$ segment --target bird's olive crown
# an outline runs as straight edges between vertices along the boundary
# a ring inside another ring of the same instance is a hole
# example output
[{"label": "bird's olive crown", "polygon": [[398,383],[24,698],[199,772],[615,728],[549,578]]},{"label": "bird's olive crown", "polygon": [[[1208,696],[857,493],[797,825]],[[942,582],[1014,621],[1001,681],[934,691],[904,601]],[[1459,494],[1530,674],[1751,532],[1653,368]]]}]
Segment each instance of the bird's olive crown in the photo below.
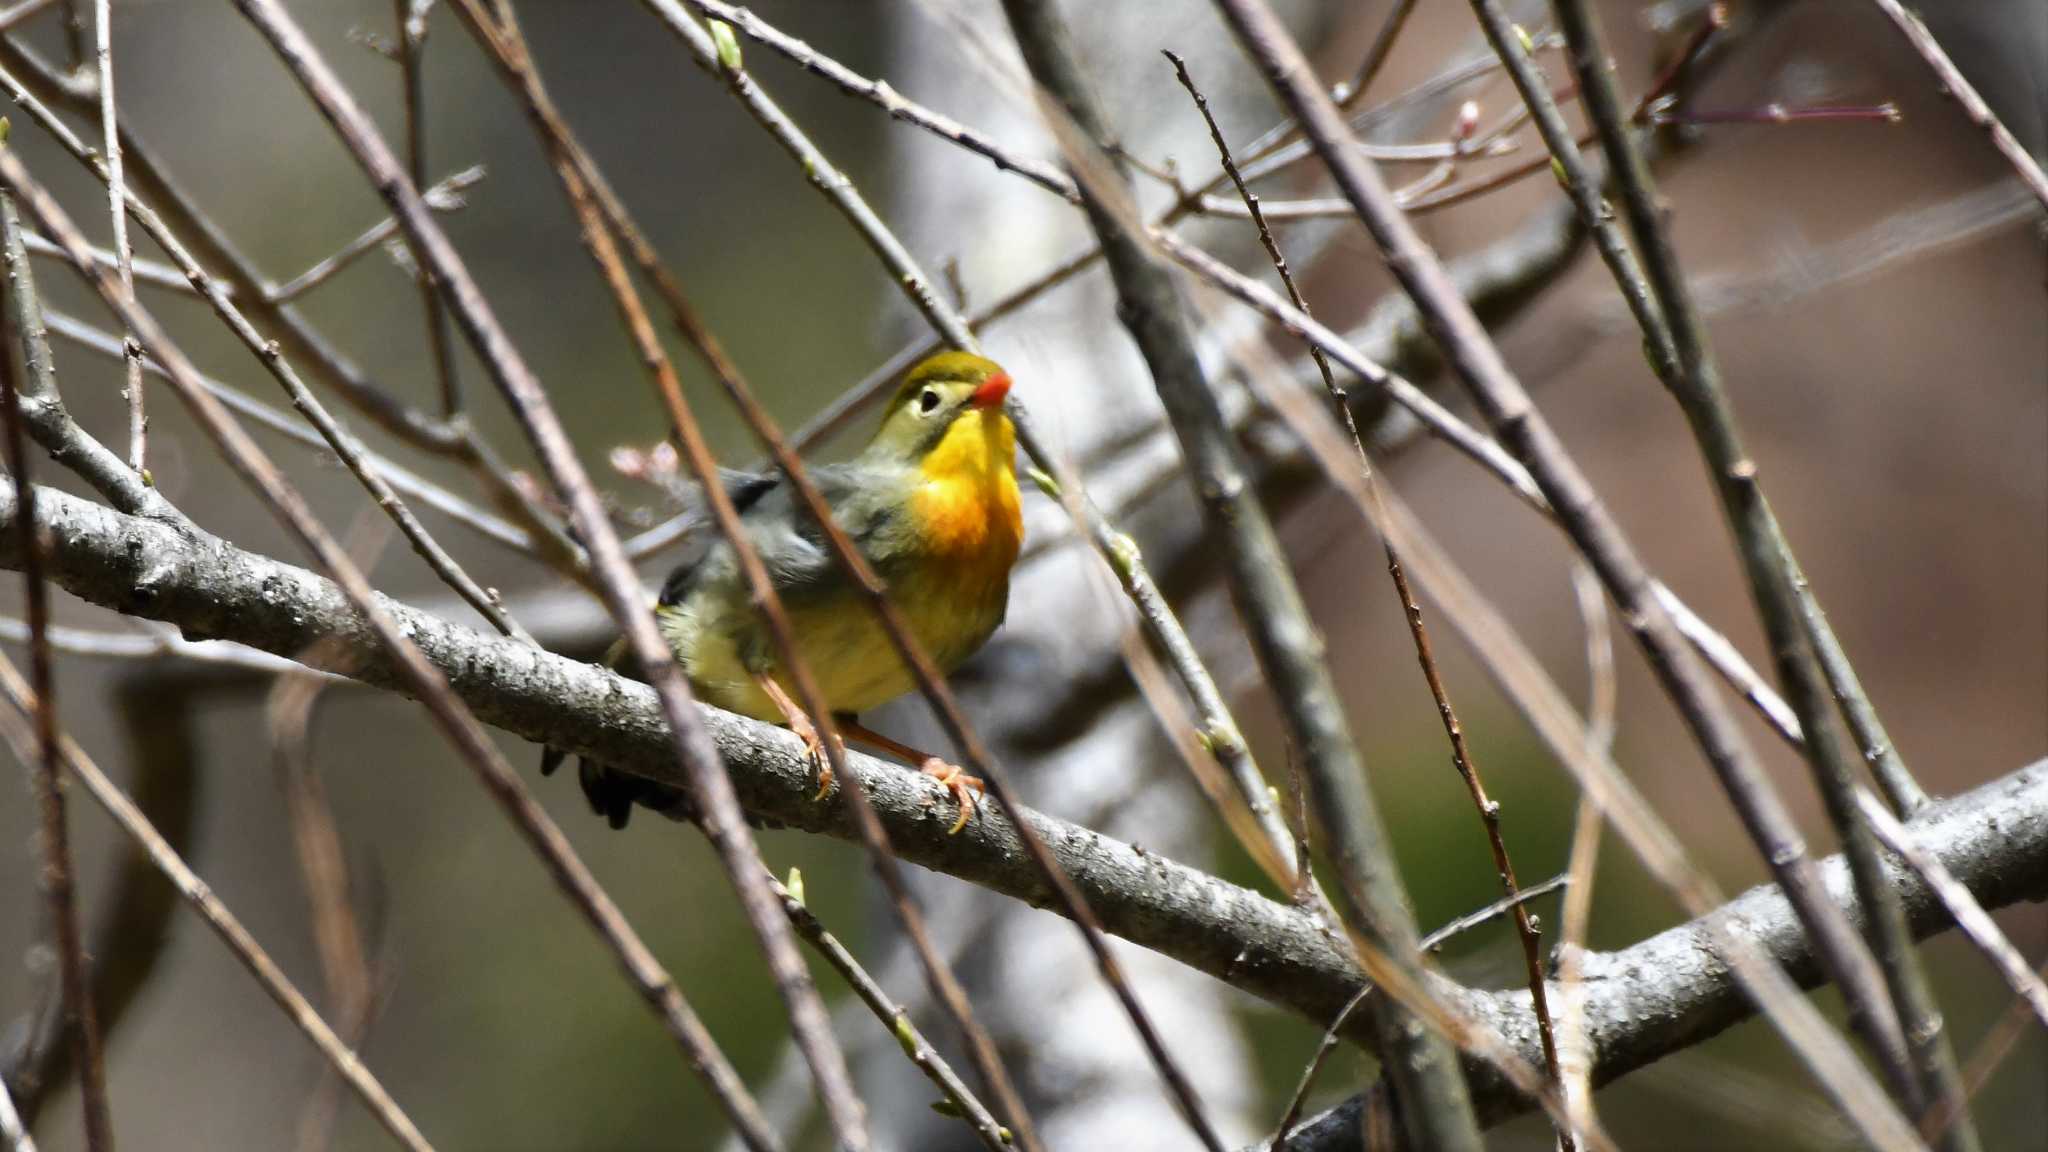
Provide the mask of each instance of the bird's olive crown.
[{"label": "bird's olive crown", "polygon": [[955,416],[967,410],[968,401],[985,382],[1006,372],[1003,368],[989,359],[966,352],[948,351],[926,358],[908,372],[890,404],[868,452],[897,458],[914,457],[934,445]]}]

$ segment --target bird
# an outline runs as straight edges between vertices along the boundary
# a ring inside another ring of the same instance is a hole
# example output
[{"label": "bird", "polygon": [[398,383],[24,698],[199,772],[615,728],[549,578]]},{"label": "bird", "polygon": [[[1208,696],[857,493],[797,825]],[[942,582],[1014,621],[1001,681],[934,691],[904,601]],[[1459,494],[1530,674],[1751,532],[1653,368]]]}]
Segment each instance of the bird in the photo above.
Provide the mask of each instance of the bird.
[{"label": "bird", "polygon": [[[944,674],[953,671],[981,649],[1006,617],[1010,576],[1024,540],[1013,426],[1004,408],[1012,377],[995,361],[963,351],[945,351],[922,360],[905,374],[865,447],[849,460],[806,469],[840,527],[874,569],[916,640]],[[812,674],[842,738],[905,759],[948,787],[959,807],[954,834],[971,818],[982,782],[952,764],[863,727],[857,716],[917,687],[915,678],[822,531],[780,474],[721,470],[720,478],[785,610],[798,652]],[[667,576],[654,609],[659,629],[698,699],[729,711],[788,727],[799,735],[818,770],[821,798],[832,786],[818,731],[792,697],[792,684],[729,541],[716,538]],[[683,819],[689,810],[680,790],[584,760],[579,764],[578,780],[591,807],[615,828],[624,828],[635,804]],[[693,535],[709,520],[701,496],[683,512]],[[558,768],[565,754],[548,748],[540,765],[544,776]]]}]

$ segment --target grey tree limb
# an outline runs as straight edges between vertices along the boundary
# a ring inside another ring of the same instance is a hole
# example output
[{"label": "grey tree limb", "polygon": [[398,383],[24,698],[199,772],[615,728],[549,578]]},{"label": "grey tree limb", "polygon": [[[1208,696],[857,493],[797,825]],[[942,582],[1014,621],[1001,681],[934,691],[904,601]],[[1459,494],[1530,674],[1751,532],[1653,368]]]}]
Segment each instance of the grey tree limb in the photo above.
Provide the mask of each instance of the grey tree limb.
[{"label": "grey tree limb", "polygon": [[[303,569],[46,488],[37,503],[48,537],[47,578],[75,596],[116,611],[175,624],[190,639],[218,637],[286,656],[316,652],[330,671],[395,690],[399,673],[337,585]],[[1020,807],[1111,932],[1320,1022],[1333,1018],[1364,981],[1340,942],[1305,912],[1116,840]],[[676,785],[682,781],[650,689],[600,668],[462,627],[387,599],[383,605],[481,720],[498,727]],[[1623,950],[1586,957],[1584,990],[1594,1081],[1605,1082],[1694,1044],[1754,1014],[1755,1008],[1710,945],[1714,926],[1697,919]],[[1931,808],[1911,825],[1916,838],[1989,908],[2048,897],[2048,760]],[[1042,908],[1056,898],[1019,843],[1009,813],[991,810],[952,837],[943,787],[915,772],[867,759],[861,776],[901,858]],[[748,812],[852,841],[852,817],[837,799],[813,803],[814,775],[794,734],[706,707],[704,717]],[[1715,915],[1734,919],[1804,987],[1823,982],[1783,896],[1765,886],[1745,893]],[[1435,994],[1498,1030],[1530,1061],[1541,1059],[1527,992],[1483,992],[1437,980]],[[1888,869],[1916,936],[1931,935],[1952,922],[1919,877]],[[1495,1123],[1529,1106],[1495,1076],[1468,1067],[1482,1121]],[[0,567],[17,568],[22,559],[9,528],[18,513],[12,492],[0,492]],[[1820,869],[1827,894],[1860,918],[1844,864],[1832,857]],[[1306,1141],[1338,1118],[1325,1114],[1296,1137]],[[1370,1045],[1368,1030],[1354,1025],[1346,1036]]]}]

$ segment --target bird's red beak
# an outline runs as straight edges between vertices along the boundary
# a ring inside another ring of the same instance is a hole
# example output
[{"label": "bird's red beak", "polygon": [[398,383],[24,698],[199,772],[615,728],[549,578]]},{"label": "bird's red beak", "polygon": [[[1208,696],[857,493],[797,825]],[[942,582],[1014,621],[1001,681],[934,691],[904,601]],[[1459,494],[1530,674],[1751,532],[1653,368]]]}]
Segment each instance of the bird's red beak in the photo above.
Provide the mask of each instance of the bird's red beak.
[{"label": "bird's red beak", "polygon": [[972,407],[979,409],[990,409],[998,407],[1002,404],[1013,382],[1007,373],[999,372],[989,377],[970,394],[969,403]]}]

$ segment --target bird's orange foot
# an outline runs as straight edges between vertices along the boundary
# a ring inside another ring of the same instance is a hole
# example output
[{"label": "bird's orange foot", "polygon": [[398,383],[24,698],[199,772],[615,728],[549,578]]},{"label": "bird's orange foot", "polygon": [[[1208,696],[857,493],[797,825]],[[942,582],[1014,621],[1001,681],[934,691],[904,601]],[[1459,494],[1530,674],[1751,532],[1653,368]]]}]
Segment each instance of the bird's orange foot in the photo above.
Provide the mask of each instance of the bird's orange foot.
[{"label": "bird's orange foot", "polygon": [[948,835],[955,835],[963,829],[978,806],[976,795],[985,791],[985,784],[981,779],[966,775],[963,769],[934,756],[926,759],[919,769],[922,773],[933,777],[952,793],[959,807],[958,818],[948,831]]},{"label": "bird's orange foot", "polygon": [[812,800],[820,800],[829,793],[833,786],[835,778],[830,759],[825,750],[823,740],[810,720],[799,712],[789,718],[789,727],[802,741],[808,758],[814,766],[818,788]]}]

